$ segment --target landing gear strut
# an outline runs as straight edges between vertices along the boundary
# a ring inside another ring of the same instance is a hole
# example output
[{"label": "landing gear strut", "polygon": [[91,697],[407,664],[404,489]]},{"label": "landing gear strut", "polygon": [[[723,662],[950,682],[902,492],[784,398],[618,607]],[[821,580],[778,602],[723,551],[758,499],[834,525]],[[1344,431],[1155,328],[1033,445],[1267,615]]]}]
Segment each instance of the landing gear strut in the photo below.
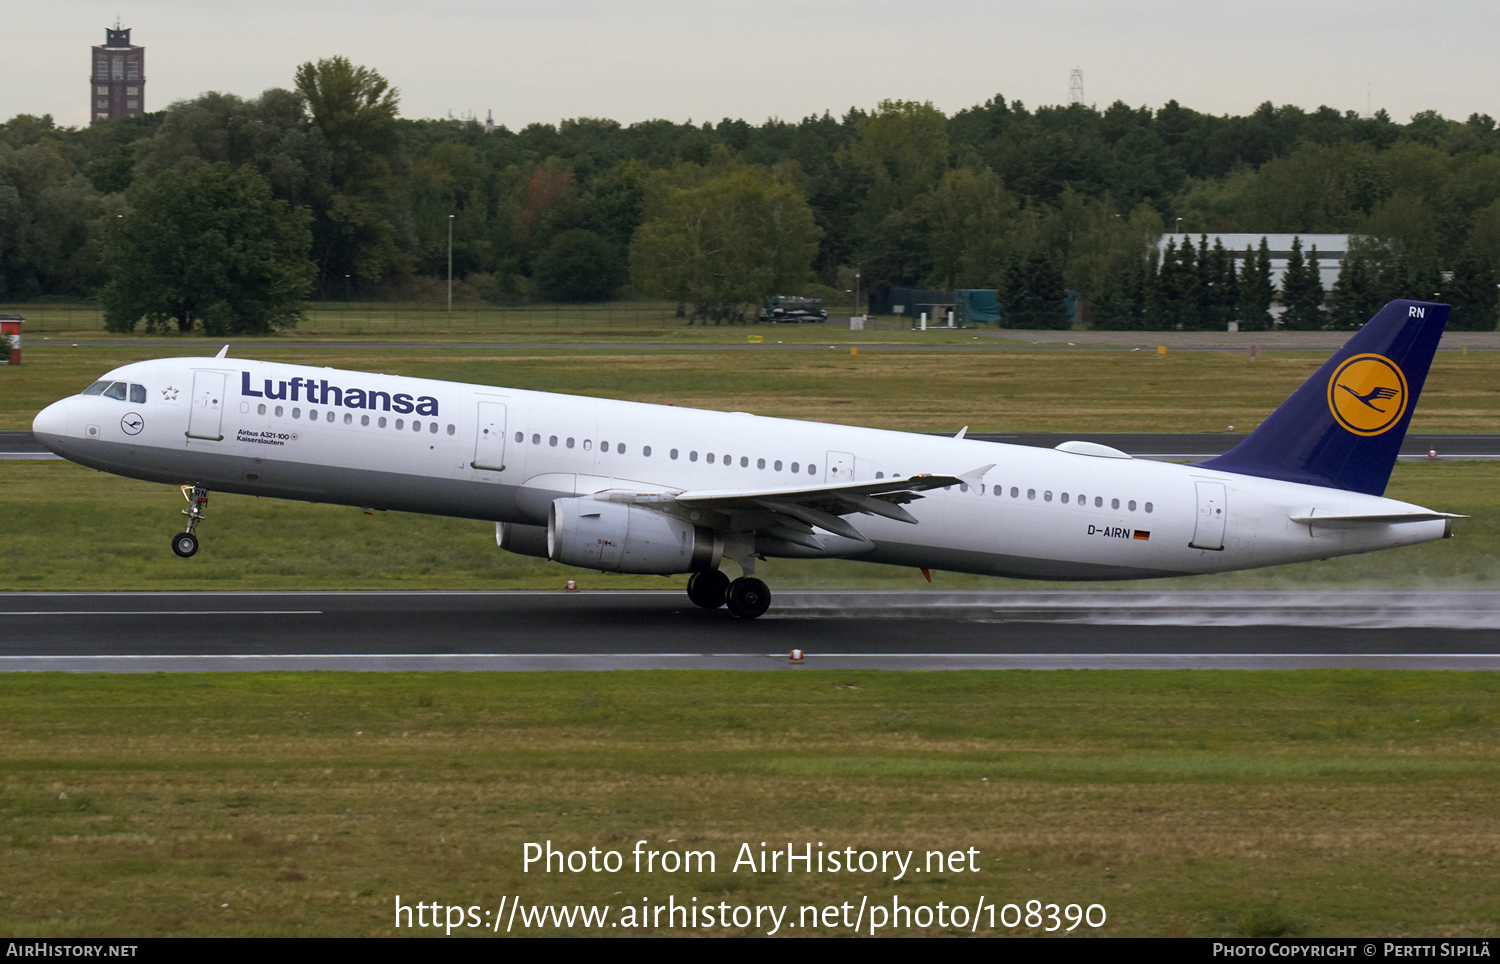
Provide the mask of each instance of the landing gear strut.
[{"label": "landing gear strut", "polygon": [[172,551],[181,558],[191,557],[198,551],[199,541],[195,534],[196,527],[204,520],[209,493],[205,487],[184,485],[180,490],[190,507],[182,511],[188,518],[187,530],[172,537]]}]

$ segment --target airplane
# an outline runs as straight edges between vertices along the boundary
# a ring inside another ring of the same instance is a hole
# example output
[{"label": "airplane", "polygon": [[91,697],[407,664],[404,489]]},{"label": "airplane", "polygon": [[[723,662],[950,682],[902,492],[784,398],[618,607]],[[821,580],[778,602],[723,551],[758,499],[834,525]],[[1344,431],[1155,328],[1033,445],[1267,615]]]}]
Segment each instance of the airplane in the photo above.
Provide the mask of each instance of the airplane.
[{"label": "airplane", "polygon": [[[703,410],[231,358],[226,354],[128,363],[37,414],[32,431],[46,448],[79,464],[136,479],[180,485],[189,503],[187,527],[170,541],[177,556],[194,556],[210,490],[493,521],[501,549],[610,573],[689,574],[688,596],[696,605],[751,619],[767,612],[772,593],[754,570],[764,558],[841,558],[924,569],[1046,580],[1118,580],[1222,572],[1334,557],[1448,538],[1456,515],[1382,497],[1449,313],[1447,305],[1403,300],[1387,304],[1242,442],[1222,456],[1191,465],[1140,460],[1101,444],[1071,440],[1052,449]],[[742,572],[733,581],[721,568],[726,559]]]}]

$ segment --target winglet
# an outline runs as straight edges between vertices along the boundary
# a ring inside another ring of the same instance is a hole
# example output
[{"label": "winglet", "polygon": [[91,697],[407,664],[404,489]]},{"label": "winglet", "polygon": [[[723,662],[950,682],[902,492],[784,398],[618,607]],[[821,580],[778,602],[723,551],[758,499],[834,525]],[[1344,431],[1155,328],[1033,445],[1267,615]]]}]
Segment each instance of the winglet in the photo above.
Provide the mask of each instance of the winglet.
[{"label": "winglet", "polygon": [[967,424],[957,432],[953,438],[956,440],[964,439],[968,428]]},{"label": "winglet", "polygon": [[227,343],[214,357],[217,359],[222,359],[226,357],[228,350],[230,346]]},{"label": "winglet", "polygon": [[991,463],[962,474],[956,475],[960,480],[974,488],[978,488],[983,478],[995,465]]}]

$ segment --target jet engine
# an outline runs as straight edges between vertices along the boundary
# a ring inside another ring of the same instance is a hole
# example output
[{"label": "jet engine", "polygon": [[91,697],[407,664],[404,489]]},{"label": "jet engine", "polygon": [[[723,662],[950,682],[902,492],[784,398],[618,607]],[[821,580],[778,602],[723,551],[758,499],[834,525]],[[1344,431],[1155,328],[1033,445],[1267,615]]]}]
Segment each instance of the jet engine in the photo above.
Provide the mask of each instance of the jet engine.
[{"label": "jet engine", "polygon": [[723,538],[710,528],[699,526],[645,507],[583,498],[556,499],[551,505],[547,529],[548,558],[565,564],[611,572],[665,575],[716,570],[723,555]]},{"label": "jet engine", "polygon": [[496,522],[496,537],[499,547],[510,552],[546,559],[548,555],[547,527],[510,523]]}]

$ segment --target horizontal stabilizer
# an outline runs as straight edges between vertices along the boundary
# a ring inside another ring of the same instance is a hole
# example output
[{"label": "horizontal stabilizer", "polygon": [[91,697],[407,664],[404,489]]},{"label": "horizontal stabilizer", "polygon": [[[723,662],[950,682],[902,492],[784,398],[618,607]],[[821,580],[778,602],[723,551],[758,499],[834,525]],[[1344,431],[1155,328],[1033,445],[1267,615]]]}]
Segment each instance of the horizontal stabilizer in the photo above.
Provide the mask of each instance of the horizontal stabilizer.
[{"label": "horizontal stabilizer", "polygon": [[1288,517],[1293,523],[1321,528],[1338,529],[1352,529],[1408,523],[1438,521],[1468,517],[1461,515],[1429,511],[1425,512],[1354,515],[1309,515]]}]

